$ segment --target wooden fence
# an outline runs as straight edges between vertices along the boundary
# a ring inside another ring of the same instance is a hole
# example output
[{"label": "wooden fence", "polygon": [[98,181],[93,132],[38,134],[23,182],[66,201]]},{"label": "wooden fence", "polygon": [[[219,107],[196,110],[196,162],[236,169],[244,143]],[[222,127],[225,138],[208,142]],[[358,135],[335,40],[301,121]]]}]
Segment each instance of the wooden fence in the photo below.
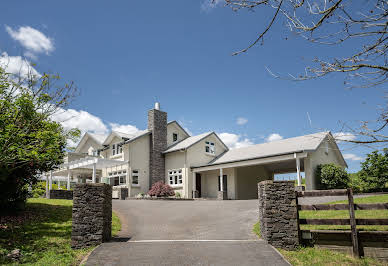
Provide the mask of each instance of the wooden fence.
[{"label": "wooden fence", "polygon": [[[360,257],[364,256],[364,247],[375,247],[388,248],[388,231],[360,231],[357,229],[357,225],[388,225],[388,219],[357,219],[355,216],[355,210],[388,210],[388,203],[368,204],[354,204],[352,189],[342,189],[340,190],[301,191],[297,191],[297,202],[298,210],[313,210],[317,211],[326,210],[349,210],[349,219],[300,219],[298,214],[298,227],[303,224],[318,225],[350,225],[351,230],[346,231],[332,230],[299,230],[300,239],[302,243],[309,243],[313,242],[319,245],[346,245],[351,241],[352,251],[354,256]],[[348,196],[348,204],[325,204],[303,205],[298,205],[298,198],[303,197],[319,197],[322,196]]]}]

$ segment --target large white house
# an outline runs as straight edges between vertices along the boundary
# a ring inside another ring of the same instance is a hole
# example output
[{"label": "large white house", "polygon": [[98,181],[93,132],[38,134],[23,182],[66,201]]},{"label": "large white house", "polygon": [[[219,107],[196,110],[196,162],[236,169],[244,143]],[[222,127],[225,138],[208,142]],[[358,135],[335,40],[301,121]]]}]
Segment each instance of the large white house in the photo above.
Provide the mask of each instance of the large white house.
[{"label": "large white house", "polygon": [[288,173],[297,173],[299,184],[301,180],[300,172],[304,172],[306,180],[306,190],[317,189],[319,183],[315,175],[317,165],[325,163],[335,163],[342,166],[348,167],[333,137],[330,132],[323,132],[230,150],[214,132],[209,132],[194,136],[190,136],[176,121],[167,122],[167,113],[160,110],[158,102],[148,113],[148,129],[132,135],[113,131],[107,136],[86,133],[81,140],[73,153],[69,153],[63,165],[51,175],[58,176],[66,176],[69,189],[71,181],[80,183],[91,182],[102,182],[110,184],[115,188],[120,187],[128,188],[128,196],[133,197],[140,193],[147,193],[153,183],[162,180],[171,186],[185,198],[195,197],[229,199],[248,199],[257,198],[257,183],[262,180],[273,179],[275,174]]}]

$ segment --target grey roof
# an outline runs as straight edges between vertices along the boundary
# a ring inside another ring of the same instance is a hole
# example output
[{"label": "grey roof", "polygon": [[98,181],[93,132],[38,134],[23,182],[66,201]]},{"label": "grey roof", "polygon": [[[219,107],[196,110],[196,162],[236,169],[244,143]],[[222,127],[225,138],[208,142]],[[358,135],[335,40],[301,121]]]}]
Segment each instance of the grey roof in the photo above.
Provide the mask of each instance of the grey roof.
[{"label": "grey roof", "polygon": [[143,131],[139,131],[136,133],[131,135],[131,138],[130,138],[123,143],[128,143],[135,140],[136,139],[145,135],[150,134],[151,134],[151,131],[149,130],[141,130]]},{"label": "grey roof", "polygon": [[214,133],[215,132],[208,132],[198,135],[189,137],[169,147],[164,153],[167,153],[180,150],[186,149],[205,138],[210,135]]},{"label": "grey roof", "polygon": [[134,137],[132,136],[138,133],[133,134],[129,134],[121,132],[116,131],[112,131],[112,133],[114,133],[120,137],[122,138],[131,139],[129,138]]},{"label": "grey roof", "polygon": [[297,152],[310,151],[316,150],[322,141],[330,132],[321,132],[317,133],[308,135],[285,139],[282,140],[259,144],[246,147],[233,149],[226,152],[208,164],[208,165],[212,165],[245,160],[267,157],[275,156],[284,154],[288,154]]}]

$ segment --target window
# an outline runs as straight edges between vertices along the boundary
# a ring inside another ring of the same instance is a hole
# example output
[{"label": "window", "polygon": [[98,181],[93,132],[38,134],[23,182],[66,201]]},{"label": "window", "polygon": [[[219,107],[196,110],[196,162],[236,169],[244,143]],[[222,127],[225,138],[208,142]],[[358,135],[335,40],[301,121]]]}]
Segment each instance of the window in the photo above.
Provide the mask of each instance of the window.
[{"label": "window", "polygon": [[325,153],[328,154],[329,150],[328,139],[325,143]]},{"label": "window", "polygon": [[182,169],[177,169],[175,170],[170,170],[168,171],[168,175],[169,185],[175,186],[179,185],[178,186],[183,184],[182,171]]},{"label": "window", "polygon": [[176,142],[178,139],[178,134],[174,133],[173,134],[173,142]]},{"label": "window", "polygon": [[205,152],[211,154],[215,154],[215,146],[214,142],[212,142],[206,141],[205,150]]},{"label": "window", "polygon": [[132,184],[134,185],[138,185],[139,183],[139,171],[137,170],[132,170]]},{"label": "window", "polygon": [[112,156],[116,155],[117,154],[121,154],[122,152],[122,145],[121,145],[117,143],[118,144],[113,144],[112,147]]},{"label": "window", "polygon": [[109,179],[114,180],[109,183],[112,184],[112,182],[114,186],[125,185],[127,183],[126,180],[126,170],[124,170],[120,171],[112,172],[108,173]]}]

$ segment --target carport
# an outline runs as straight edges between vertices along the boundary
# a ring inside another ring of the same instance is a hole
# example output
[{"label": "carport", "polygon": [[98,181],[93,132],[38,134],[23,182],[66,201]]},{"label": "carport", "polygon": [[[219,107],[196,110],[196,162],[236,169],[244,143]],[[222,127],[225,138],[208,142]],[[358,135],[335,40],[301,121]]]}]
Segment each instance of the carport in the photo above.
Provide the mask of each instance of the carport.
[{"label": "carport", "polygon": [[193,197],[200,197],[224,199],[250,199],[257,198],[257,183],[263,180],[274,179],[275,174],[296,173],[298,186],[302,185],[301,171],[305,173],[306,187],[307,190],[319,189],[319,179],[315,174],[318,165],[330,163],[334,163],[345,168],[347,165],[336,143],[334,138],[330,132],[321,132],[317,133],[273,142],[254,145],[243,148],[234,149],[227,151],[209,163],[204,165],[191,166],[191,170],[193,183]]},{"label": "carport", "polygon": [[307,152],[300,152],[298,153],[286,154],[262,158],[250,159],[238,161],[196,167],[192,167],[193,177],[193,190],[197,197],[208,198],[231,199],[257,199],[257,185],[260,181],[273,179],[276,174],[293,173],[297,174],[298,185],[302,184],[301,174],[304,170],[304,160],[307,156]]}]

